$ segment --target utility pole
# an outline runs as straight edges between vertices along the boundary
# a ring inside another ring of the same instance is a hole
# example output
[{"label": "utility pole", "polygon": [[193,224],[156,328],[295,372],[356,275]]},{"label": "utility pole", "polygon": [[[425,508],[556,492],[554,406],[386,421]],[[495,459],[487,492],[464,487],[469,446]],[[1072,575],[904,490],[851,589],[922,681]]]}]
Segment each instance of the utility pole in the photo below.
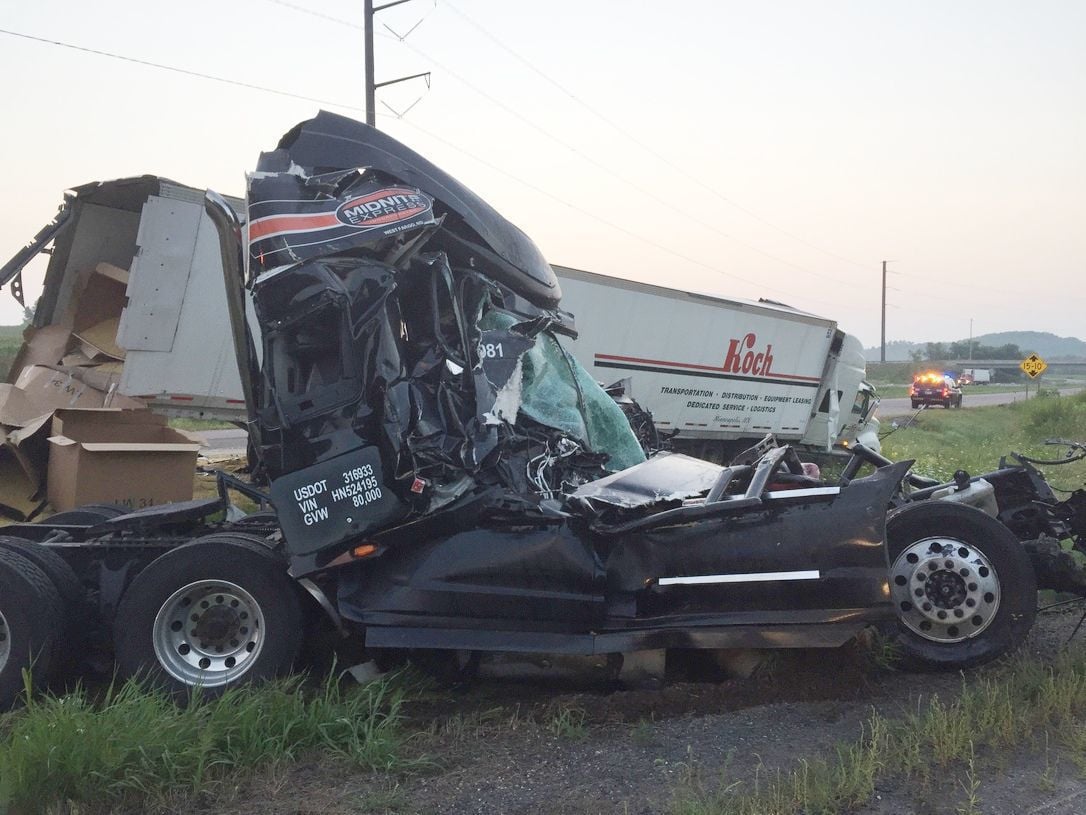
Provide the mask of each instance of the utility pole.
[{"label": "utility pole", "polygon": [[375,127],[375,92],[377,88],[421,77],[429,77],[430,72],[424,72],[379,83],[375,82],[374,71],[374,15],[383,10],[409,2],[411,0],[394,0],[375,7],[372,0],[364,0],[364,62],[365,84],[365,101],[366,123]]},{"label": "utility pole", "polygon": [[973,359],[973,318],[970,318],[969,339],[969,354],[968,356],[970,363]]},{"label": "utility pole", "polygon": [[881,309],[881,347],[880,362],[886,363],[886,297],[887,265],[888,261],[883,260],[882,263],[882,286]]},{"label": "utility pole", "polygon": [[374,12],[373,0],[364,0],[364,69],[366,125],[375,126],[375,96],[374,73],[374,34],[373,30]]}]

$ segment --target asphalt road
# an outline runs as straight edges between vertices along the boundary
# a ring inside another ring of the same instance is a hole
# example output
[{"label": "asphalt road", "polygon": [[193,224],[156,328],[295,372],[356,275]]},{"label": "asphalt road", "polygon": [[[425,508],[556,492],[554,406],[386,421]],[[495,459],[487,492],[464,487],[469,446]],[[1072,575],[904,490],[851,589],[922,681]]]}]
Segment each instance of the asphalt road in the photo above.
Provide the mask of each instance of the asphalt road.
[{"label": "asphalt road", "polygon": [[196,431],[198,435],[204,438],[204,446],[201,452],[206,456],[212,458],[219,458],[240,457],[246,454],[247,433],[243,430],[238,428],[229,429]]},{"label": "asphalt road", "polygon": [[[963,397],[962,408],[999,405],[1025,400],[1025,394],[1012,392],[992,393],[985,392],[983,387],[963,389]],[[910,415],[915,412],[908,397],[883,399],[880,403],[877,410],[877,416],[881,419]],[[1060,388],[1061,395],[1070,395],[1079,392],[1082,388]],[[927,409],[943,410],[942,406],[933,406]],[[1036,389],[1030,391],[1030,399],[1035,395]]]}]

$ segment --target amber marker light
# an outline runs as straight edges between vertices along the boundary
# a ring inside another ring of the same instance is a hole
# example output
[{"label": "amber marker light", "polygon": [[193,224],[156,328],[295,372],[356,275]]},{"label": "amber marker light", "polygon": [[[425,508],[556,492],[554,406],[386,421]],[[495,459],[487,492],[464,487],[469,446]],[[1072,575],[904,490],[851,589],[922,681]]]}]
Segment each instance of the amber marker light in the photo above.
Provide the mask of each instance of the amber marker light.
[{"label": "amber marker light", "polygon": [[377,552],[378,546],[374,544],[361,544],[339,555],[327,563],[324,567],[333,567],[345,565],[357,559],[361,559],[371,556]]}]

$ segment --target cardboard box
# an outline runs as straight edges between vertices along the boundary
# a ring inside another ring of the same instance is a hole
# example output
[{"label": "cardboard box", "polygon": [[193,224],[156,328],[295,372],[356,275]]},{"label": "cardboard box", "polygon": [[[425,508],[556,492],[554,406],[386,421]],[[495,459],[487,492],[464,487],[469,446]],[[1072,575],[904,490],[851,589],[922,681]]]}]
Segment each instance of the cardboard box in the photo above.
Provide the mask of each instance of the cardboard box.
[{"label": "cardboard box", "polygon": [[42,365],[50,366],[58,363],[63,357],[72,341],[70,328],[60,325],[48,325],[41,328],[27,327],[23,334],[24,342],[12,363],[10,370],[12,374],[18,373],[31,366]]},{"label": "cardboard box", "polygon": [[201,445],[190,436],[167,426],[165,418],[146,411],[103,410],[59,410],[54,414],[48,464],[47,494],[54,511],[65,511],[89,503],[115,503],[136,509],[152,505],[192,499],[196,457]]},{"label": "cardboard box", "polygon": [[24,369],[14,383],[42,413],[56,409],[79,408],[128,408],[133,409],[143,407],[144,403],[111,390],[100,390],[88,381],[93,379],[97,385],[111,381],[112,373],[103,373],[100,377],[95,369],[75,368],[64,370],[36,365]]}]

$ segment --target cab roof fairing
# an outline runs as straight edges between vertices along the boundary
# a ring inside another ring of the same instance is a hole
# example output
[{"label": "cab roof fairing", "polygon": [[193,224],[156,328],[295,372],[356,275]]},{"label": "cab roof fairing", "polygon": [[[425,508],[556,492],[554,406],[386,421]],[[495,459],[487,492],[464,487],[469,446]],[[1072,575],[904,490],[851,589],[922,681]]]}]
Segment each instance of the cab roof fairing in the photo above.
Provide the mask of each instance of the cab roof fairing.
[{"label": "cab roof fairing", "polygon": [[361,169],[383,173],[420,190],[437,200],[452,218],[447,218],[441,229],[448,236],[467,244],[486,262],[495,278],[538,307],[556,309],[561,297],[559,282],[537,246],[527,235],[460,182],[402,143],[368,125],[322,110],[315,118],[301,123],[282,137],[275,152],[263,155],[256,172],[275,171],[273,156],[285,154],[291,164],[297,165],[314,174]]}]

